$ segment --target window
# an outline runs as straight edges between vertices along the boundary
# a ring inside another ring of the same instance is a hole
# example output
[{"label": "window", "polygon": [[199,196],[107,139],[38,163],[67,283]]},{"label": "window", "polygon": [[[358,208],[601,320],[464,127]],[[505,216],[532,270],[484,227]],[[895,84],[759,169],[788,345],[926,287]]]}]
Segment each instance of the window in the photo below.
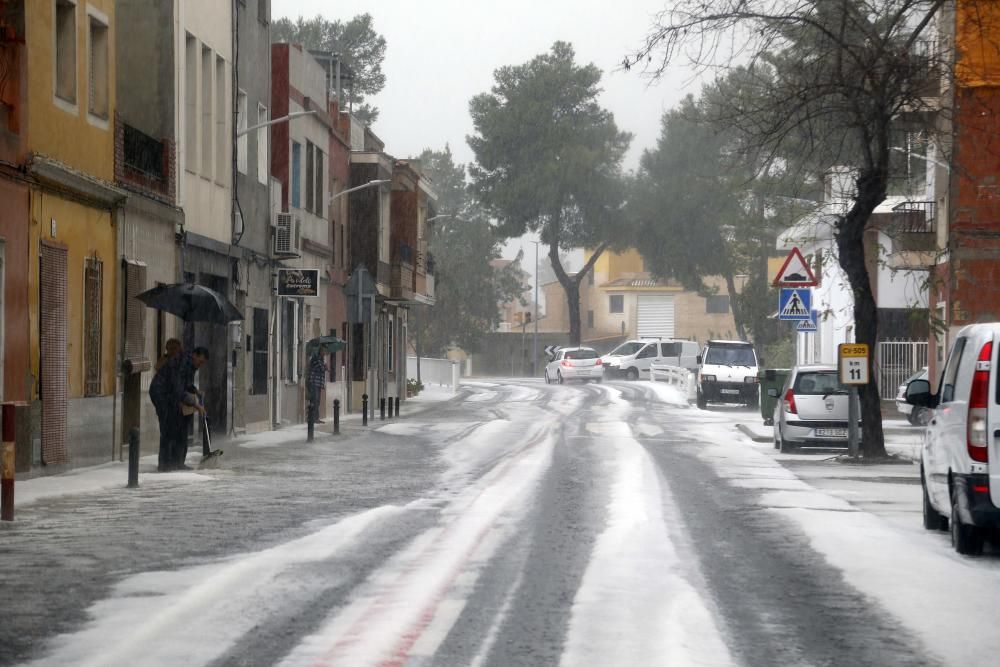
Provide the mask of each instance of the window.
[{"label": "window", "polygon": [[636,358],[638,359],[655,358],[658,352],[656,343],[645,346],[647,347],[643,348]]},{"label": "window", "polygon": [[252,381],[251,390],[254,395],[264,395],[268,393],[268,366],[269,362],[268,345],[269,313],[267,309],[253,308],[252,358]]},{"label": "window", "polygon": [[301,208],[301,144],[292,141],[291,162],[291,206],[295,208]]},{"label": "window", "polygon": [[318,216],[323,217],[324,213],[324,207],[323,196],[324,188],[323,184],[324,166],[323,160],[324,154],[318,147],[314,147],[314,154],[315,163],[314,174],[314,201],[313,212]]},{"label": "window", "polygon": [[[257,130],[257,178],[259,183],[266,185],[268,180],[269,171],[268,166],[268,132],[269,128],[265,126]],[[258,103],[258,113],[257,124],[266,123],[268,119],[268,114],[267,107]]]},{"label": "window", "polygon": [[313,212],[314,196],[314,188],[315,184],[314,177],[314,147],[312,143],[307,141],[306,146],[306,187],[305,204],[304,208],[308,211]]},{"label": "window", "polygon": [[958,338],[949,356],[945,370],[942,377],[941,397],[940,403],[948,403],[954,401],[955,389],[962,354],[967,343],[967,338]]},{"label": "window", "polygon": [[89,98],[88,107],[89,113],[101,119],[107,120],[109,116],[109,67],[108,44],[108,25],[92,15],[89,18]]},{"label": "window", "polygon": [[84,366],[85,396],[98,396],[101,392],[101,366],[103,275],[103,263],[97,258],[87,258],[85,262],[84,299]]},{"label": "window", "polygon": [[610,295],[609,300],[609,313],[624,313],[624,295]]},{"label": "window", "polygon": [[672,343],[661,343],[661,357],[679,357],[681,353],[681,343],[677,342]]},{"label": "window", "polygon": [[226,104],[227,97],[226,90],[225,60],[217,56],[215,62],[215,121],[216,125],[215,138],[216,173],[215,178],[217,182],[224,185],[228,182],[230,166],[227,156],[227,149],[229,142],[226,130],[227,119]]},{"label": "window", "polygon": [[579,360],[596,359],[600,357],[595,350],[588,348],[581,348],[574,350],[569,350],[565,352],[564,358],[571,360]]},{"label": "window", "polygon": [[[247,174],[248,164],[248,135],[244,133],[238,136],[237,143],[237,168],[240,174]],[[248,126],[248,101],[247,94],[243,91],[238,92],[237,109],[237,125],[239,133],[245,131]]]},{"label": "window", "polygon": [[715,295],[706,297],[706,313],[711,314],[727,314],[729,311],[730,299],[728,295]]},{"label": "window", "polygon": [[57,0],[55,6],[56,13],[55,18],[55,93],[57,97],[72,104],[76,104],[76,77],[77,73],[76,34],[76,6],[68,0]]},{"label": "window", "polygon": [[191,35],[187,33],[185,51],[185,153],[185,169],[194,172],[196,168],[197,152],[197,40]]},{"label": "window", "polygon": [[207,178],[211,178],[213,174],[213,139],[212,135],[213,119],[213,88],[212,84],[213,60],[213,55],[210,48],[202,46],[201,73],[201,175]]},{"label": "window", "polygon": [[394,342],[395,332],[394,319],[390,316],[388,319],[387,334],[386,338],[387,342],[387,371],[392,372],[394,368]]},{"label": "window", "polygon": [[587,310],[587,327],[592,329],[594,326],[594,310]]}]

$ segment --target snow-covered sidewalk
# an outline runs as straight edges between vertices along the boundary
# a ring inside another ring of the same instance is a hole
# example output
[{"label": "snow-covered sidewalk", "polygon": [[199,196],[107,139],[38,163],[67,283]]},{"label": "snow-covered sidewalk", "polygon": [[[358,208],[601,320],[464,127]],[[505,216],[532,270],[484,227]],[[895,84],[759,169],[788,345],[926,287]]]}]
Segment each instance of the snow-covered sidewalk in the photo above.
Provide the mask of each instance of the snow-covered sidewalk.
[{"label": "snow-covered sidewalk", "polygon": [[[915,461],[919,461],[924,427],[913,426],[901,419],[883,419],[883,426],[886,448],[888,453],[907,459]],[[774,443],[774,433],[773,426],[765,426],[759,419],[750,419],[737,422],[734,426],[754,441],[760,443]]]}]

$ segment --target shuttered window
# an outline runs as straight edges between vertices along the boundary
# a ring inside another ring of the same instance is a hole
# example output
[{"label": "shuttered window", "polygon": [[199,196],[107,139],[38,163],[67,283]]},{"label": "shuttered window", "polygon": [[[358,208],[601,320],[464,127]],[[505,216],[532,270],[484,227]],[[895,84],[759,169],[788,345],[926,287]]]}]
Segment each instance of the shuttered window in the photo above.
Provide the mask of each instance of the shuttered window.
[{"label": "shuttered window", "polygon": [[[148,364],[146,352],[146,321],[147,307],[135,297],[146,289],[146,265],[139,262],[126,261],[124,265],[125,271],[125,321],[124,360],[131,363],[134,369],[144,369]],[[157,331],[157,338],[158,350],[162,349],[162,331]]]},{"label": "shuttered window", "polygon": [[102,329],[103,262],[95,258],[87,258],[85,264],[84,291],[84,339],[83,343],[84,355],[84,388],[85,396],[97,396],[101,394],[101,363]]},{"label": "shuttered window", "polygon": [[268,351],[269,310],[265,309],[253,308],[252,361],[253,365],[252,390],[253,395],[264,395],[268,393],[267,383],[269,358]]},{"label": "shuttered window", "polygon": [[40,349],[40,388],[42,403],[42,417],[41,440],[43,464],[60,464],[69,462],[67,447],[67,397],[68,393],[67,336],[67,252],[66,248],[43,242],[40,249],[39,285]]}]

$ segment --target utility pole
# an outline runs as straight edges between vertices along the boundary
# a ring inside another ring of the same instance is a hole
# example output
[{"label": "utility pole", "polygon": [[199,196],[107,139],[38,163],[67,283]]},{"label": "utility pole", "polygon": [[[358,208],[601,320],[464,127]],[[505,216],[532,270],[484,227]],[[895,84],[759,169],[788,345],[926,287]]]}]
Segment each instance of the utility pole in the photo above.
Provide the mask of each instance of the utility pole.
[{"label": "utility pole", "polygon": [[535,246],[534,297],[534,325],[533,348],[533,355],[531,365],[532,373],[534,376],[538,356],[537,352],[538,348],[538,299],[539,277],[538,257],[539,241],[532,241]]}]

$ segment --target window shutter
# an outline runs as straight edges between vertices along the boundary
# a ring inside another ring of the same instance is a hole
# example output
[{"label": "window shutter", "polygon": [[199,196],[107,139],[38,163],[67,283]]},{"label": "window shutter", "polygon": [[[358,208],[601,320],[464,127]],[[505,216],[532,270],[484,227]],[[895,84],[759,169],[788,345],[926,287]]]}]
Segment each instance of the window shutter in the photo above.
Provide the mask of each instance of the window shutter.
[{"label": "window shutter", "polygon": [[67,248],[42,242],[40,250],[40,378],[42,405],[42,460],[44,464],[60,464],[69,462],[67,447],[67,398],[68,394],[67,337]]},{"label": "window shutter", "polygon": [[135,297],[146,289],[146,278],[147,268],[144,263],[133,261],[124,261],[126,286],[124,360],[132,366],[132,372],[139,372],[150,369],[151,364],[146,355],[146,318],[147,308]]},{"label": "window shutter", "polygon": [[102,325],[103,263],[95,258],[87,258],[85,267],[84,338],[85,396],[98,396],[101,392],[101,359]]}]

